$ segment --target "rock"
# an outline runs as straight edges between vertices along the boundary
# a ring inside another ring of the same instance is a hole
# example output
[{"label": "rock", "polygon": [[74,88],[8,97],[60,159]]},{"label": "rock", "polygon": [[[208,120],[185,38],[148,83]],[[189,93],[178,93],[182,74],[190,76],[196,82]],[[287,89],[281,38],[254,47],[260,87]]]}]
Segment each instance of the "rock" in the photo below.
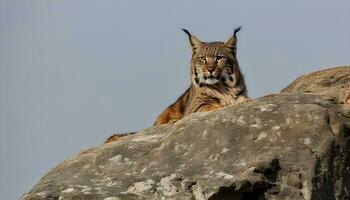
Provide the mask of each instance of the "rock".
[{"label": "rock", "polygon": [[333,101],[344,104],[350,104],[350,66],[343,66],[345,67],[340,67],[328,69],[312,73],[302,76],[289,85],[289,86],[282,90],[283,93],[289,92],[309,92],[319,94]]},{"label": "rock", "polygon": [[280,93],[259,98],[248,102],[206,113],[195,113],[175,123],[148,128],[136,134],[126,136],[114,143],[104,144],[76,156],[62,163],[45,175],[29,193],[23,195],[22,200],[41,199],[57,199],[61,200],[80,199],[122,200],[147,199],[211,200],[244,199],[350,199],[350,106],[345,104],[350,82],[350,67],[342,67],[323,71],[304,76],[298,79]]}]

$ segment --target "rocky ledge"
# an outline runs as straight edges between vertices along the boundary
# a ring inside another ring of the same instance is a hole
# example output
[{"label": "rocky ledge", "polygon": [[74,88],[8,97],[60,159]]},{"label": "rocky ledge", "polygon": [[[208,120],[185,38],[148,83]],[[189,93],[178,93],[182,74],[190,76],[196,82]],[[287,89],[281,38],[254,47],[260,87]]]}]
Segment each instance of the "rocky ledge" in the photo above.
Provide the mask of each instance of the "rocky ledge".
[{"label": "rocky ledge", "polygon": [[259,98],[246,103],[206,113],[197,113],[175,123],[146,129],[136,134],[124,137],[118,142],[102,145],[75,156],[59,165],[42,178],[29,193],[23,195],[22,200],[43,199],[52,199],[67,200],[74,199],[129,200],[142,199],[216,200],[235,199],[350,199],[350,67],[338,67],[303,76],[295,81],[280,93]]}]

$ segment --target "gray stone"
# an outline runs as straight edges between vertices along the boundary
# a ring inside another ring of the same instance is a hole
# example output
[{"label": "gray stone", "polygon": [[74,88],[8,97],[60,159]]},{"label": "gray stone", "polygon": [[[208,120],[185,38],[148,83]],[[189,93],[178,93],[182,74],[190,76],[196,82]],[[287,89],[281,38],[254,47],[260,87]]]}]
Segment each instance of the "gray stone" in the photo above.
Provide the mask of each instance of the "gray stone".
[{"label": "gray stone", "polygon": [[[136,134],[124,137],[115,143],[105,144],[81,153],[62,163],[45,175],[29,193],[23,195],[22,200],[41,199],[57,199],[61,200],[80,199],[120,200],[135,199],[223,200],[230,199],[350,199],[350,108],[346,96],[349,91],[350,78],[350,67],[342,67],[312,74],[299,79],[281,93],[262,97],[248,102],[206,113],[195,113],[175,123],[148,128]],[[347,72],[341,78],[333,78],[339,75],[339,70]],[[336,70],[332,79],[329,74]]]}]

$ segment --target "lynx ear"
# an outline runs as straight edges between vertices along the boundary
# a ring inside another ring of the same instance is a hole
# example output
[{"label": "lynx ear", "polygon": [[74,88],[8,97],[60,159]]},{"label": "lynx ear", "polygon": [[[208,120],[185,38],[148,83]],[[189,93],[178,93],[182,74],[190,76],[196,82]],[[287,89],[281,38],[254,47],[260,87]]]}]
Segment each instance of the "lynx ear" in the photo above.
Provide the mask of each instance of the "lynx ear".
[{"label": "lynx ear", "polygon": [[203,44],[203,42],[202,42],[197,38],[195,36],[191,35],[189,31],[185,29],[181,29],[188,35],[190,43],[191,44],[193,53],[195,53],[197,49],[201,47]]},{"label": "lynx ear", "polygon": [[241,26],[238,27],[234,29],[234,33],[233,36],[230,37],[225,43],[226,46],[234,50],[238,47],[236,46],[237,42],[237,38],[236,36],[237,32],[239,32],[241,28]]}]

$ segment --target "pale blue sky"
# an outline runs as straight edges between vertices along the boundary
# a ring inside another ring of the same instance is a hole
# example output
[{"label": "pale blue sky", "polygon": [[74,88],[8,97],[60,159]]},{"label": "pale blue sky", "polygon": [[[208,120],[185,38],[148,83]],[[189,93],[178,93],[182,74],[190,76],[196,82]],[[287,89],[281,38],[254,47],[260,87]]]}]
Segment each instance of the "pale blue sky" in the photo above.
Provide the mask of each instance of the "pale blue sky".
[{"label": "pale blue sky", "polygon": [[0,181],[0,199],[17,199],[26,192],[50,169],[77,152],[102,143],[106,137],[114,133],[139,130],[150,126],[161,111],[178,97],[189,86],[189,67],[191,51],[186,36],[180,29],[185,27],[203,41],[226,40],[232,33],[235,26],[242,25],[242,30],[238,35],[238,59],[246,80],[250,97],[256,97],[278,92],[295,78],[305,73],[333,66],[350,65],[350,1],[330,1],[310,0],[282,1],[278,0],[260,1],[229,0],[225,1],[199,1],[179,0],[175,1],[85,0],[0,0]]}]

